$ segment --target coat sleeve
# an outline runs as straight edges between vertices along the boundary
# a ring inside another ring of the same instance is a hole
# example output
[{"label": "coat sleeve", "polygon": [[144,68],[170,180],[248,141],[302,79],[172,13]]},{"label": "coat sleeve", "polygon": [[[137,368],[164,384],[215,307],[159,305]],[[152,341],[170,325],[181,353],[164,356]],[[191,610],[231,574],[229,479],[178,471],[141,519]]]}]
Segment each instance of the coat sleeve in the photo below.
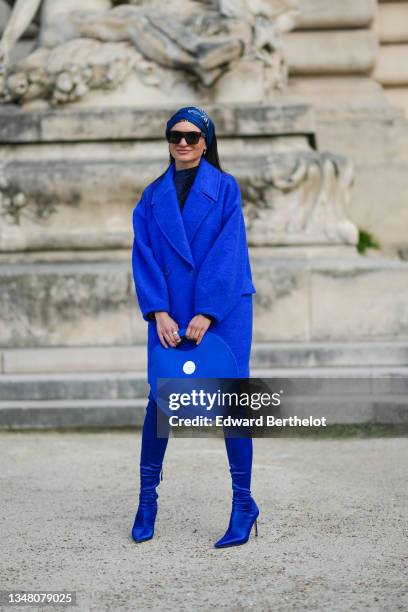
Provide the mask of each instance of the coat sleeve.
[{"label": "coat sleeve", "polygon": [[208,313],[218,322],[222,321],[229,312],[236,304],[242,293],[243,285],[246,272],[248,253],[245,225],[242,209],[240,188],[235,178],[231,176],[231,182],[228,189],[223,218],[223,227],[205,258],[199,270],[196,281],[195,294],[195,314],[202,313]]},{"label": "coat sleeve", "polygon": [[132,264],[133,276],[136,293],[143,318],[146,321],[152,321],[151,313],[155,311],[169,311],[169,298],[167,284],[165,278],[153,252],[149,236],[146,218],[144,192],[141,199],[133,211],[133,226],[134,236],[132,252]]}]

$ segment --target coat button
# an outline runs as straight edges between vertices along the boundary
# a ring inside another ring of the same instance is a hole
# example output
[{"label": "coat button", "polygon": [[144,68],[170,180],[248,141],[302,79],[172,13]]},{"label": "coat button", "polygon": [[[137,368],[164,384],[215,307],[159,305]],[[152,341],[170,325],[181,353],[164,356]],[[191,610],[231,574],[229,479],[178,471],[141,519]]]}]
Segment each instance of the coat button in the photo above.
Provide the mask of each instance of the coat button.
[{"label": "coat button", "polygon": [[194,275],[195,273],[195,269],[194,271],[193,269],[189,271],[189,274]]},{"label": "coat button", "polygon": [[169,270],[167,269],[165,269],[164,272],[165,275],[168,275],[169,274]]}]

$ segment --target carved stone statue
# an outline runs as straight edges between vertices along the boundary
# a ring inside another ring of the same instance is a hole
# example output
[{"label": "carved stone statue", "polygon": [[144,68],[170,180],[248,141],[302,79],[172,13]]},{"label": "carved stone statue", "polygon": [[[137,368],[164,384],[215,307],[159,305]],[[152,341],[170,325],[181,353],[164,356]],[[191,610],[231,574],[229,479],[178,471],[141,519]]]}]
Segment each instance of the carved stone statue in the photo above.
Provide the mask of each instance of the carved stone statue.
[{"label": "carved stone statue", "polygon": [[[14,7],[0,43],[0,60],[2,64],[0,88],[0,101],[24,104],[35,99],[47,100],[50,105],[79,100],[92,90],[112,90],[135,78],[132,94],[137,96],[138,86],[155,87],[167,96],[177,85],[187,87],[202,99],[222,76],[249,63],[263,70],[261,77],[265,82],[265,91],[270,92],[286,83],[287,73],[280,38],[281,33],[294,28],[298,14],[298,0],[173,0],[165,4],[160,0],[135,0],[127,3],[106,0],[8,0]],[[10,51],[32,20],[38,20],[40,31],[35,50],[17,65],[9,64]]]}]

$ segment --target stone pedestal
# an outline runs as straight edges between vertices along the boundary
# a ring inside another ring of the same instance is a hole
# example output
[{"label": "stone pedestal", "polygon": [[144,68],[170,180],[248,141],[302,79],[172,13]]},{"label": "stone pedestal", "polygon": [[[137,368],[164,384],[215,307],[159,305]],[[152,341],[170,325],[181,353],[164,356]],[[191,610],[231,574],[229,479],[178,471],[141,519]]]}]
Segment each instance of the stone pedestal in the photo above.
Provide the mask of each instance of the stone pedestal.
[{"label": "stone pedestal", "polygon": [[[254,340],[260,342],[271,341],[343,341],[408,340],[408,263],[363,256],[288,254],[283,247],[278,254],[271,248],[251,248],[250,253],[254,282],[257,292],[254,297]],[[56,261],[48,263],[0,263],[0,284],[2,289],[0,335],[2,349],[25,348],[111,346],[124,346],[144,343],[146,338],[146,324],[141,318],[135,296],[129,254],[124,252],[119,260],[110,262],[108,252],[98,261]]]},{"label": "stone pedestal", "polygon": [[[2,288],[0,342],[3,349],[67,346],[127,345],[144,341],[146,330],[136,304],[131,270],[132,212],[144,187],[165,169],[167,148],[162,132],[169,110],[109,109],[28,112],[6,107],[0,111],[0,136],[3,152],[1,171],[0,271]],[[407,339],[407,265],[399,261],[357,255],[358,230],[344,211],[353,208],[354,165],[350,157],[316,149],[314,114],[306,105],[277,106],[226,105],[208,109],[216,122],[222,167],[236,176],[240,184],[256,289],[254,338],[258,341]]]},{"label": "stone pedestal", "polygon": [[[163,127],[171,109],[84,109],[28,112],[4,107],[0,113],[0,137],[2,142],[0,248],[0,345],[2,372],[0,379],[0,426],[77,424],[136,424],[131,415],[131,394],[136,392],[141,419],[146,391],[146,327],[138,308],[131,271],[132,211],[144,187],[167,167]],[[354,163],[349,156],[317,149],[315,117],[308,105],[284,106],[221,106],[207,109],[216,122],[222,167],[236,176],[240,184],[255,288],[252,375],[272,376],[277,372],[316,367],[316,375],[331,366],[334,372],[357,371],[363,366],[400,376],[408,346],[408,262],[356,253],[358,230],[345,211],[353,208]],[[133,373],[130,387],[119,382],[119,372]],[[93,381],[110,381],[93,396]]]}]

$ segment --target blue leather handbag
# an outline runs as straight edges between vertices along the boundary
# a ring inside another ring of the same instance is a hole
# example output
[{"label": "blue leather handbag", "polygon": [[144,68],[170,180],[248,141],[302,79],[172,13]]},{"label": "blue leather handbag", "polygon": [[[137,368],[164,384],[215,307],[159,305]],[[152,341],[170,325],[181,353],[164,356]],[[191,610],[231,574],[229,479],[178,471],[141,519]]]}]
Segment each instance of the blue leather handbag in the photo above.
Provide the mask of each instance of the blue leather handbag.
[{"label": "blue leather handbag", "polygon": [[152,352],[152,375],[151,390],[153,397],[157,402],[157,378],[238,378],[238,368],[235,356],[229,346],[220,336],[213,332],[207,330],[198,346],[195,340],[185,339],[186,328],[178,330],[181,341],[176,347],[165,348],[159,343]]}]

